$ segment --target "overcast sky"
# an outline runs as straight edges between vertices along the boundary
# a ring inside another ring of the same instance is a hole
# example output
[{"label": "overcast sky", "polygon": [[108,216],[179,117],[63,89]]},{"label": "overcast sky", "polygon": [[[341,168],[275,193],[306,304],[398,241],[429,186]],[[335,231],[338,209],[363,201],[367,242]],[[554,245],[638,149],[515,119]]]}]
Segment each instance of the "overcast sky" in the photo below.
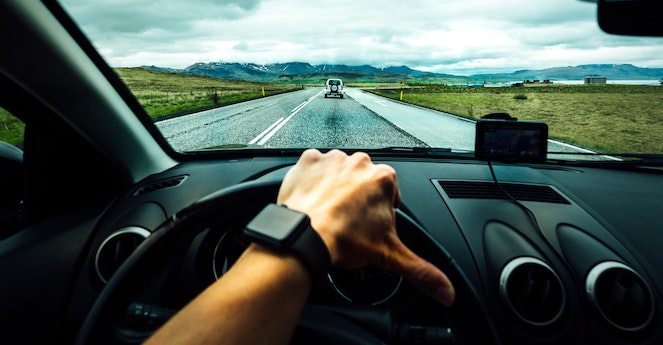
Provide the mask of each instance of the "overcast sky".
[{"label": "overcast sky", "polygon": [[61,0],[65,8],[80,25],[112,67],[134,67],[144,65],[155,65],[160,67],[183,68],[197,62],[252,62],[260,64],[297,61],[315,64],[368,64],[378,67],[406,65],[420,70],[463,75],[599,63],[629,63],[642,67],[663,67],[663,38],[637,38],[607,35],[601,32],[596,23],[596,4],[576,0],[338,0],[334,1],[288,0],[187,0],[183,1],[165,0]]}]

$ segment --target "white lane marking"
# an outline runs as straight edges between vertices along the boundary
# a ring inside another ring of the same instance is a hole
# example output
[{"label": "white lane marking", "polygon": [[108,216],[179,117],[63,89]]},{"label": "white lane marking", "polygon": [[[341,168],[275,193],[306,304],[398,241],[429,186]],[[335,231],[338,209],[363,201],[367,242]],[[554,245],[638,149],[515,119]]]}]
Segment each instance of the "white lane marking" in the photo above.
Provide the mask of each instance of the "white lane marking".
[{"label": "white lane marking", "polygon": [[[290,111],[293,112],[306,105],[307,101],[303,102],[293,109]],[[309,100],[310,102],[310,99]]]},{"label": "white lane marking", "polygon": [[262,132],[259,135],[249,142],[249,144],[254,144],[259,140],[271,130],[281,122],[284,120],[284,117],[281,117],[275,122]]},{"label": "white lane marking", "polygon": [[285,118],[281,118],[274,123],[261,133],[255,138],[248,143],[253,144],[263,145],[295,115],[308,104],[314,99],[321,94],[325,90],[322,90],[317,94],[295,108],[294,108],[289,116]]},{"label": "white lane marking", "polygon": [[387,101],[380,100],[378,101],[373,101],[376,103],[385,107],[387,107],[387,105],[385,104]]},{"label": "white lane marking", "polygon": [[587,153],[596,153],[593,151],[589,150],[578,147],[573,145],[558,141],[549,139],[548,141],[556,144],[582,152]]},{"label": "white lane marking", "polygon": [[[596,154],[598,154],[596,152],[578,147],[571,144],[549,139],[548,142],[549,142],[572,149],[576,150],[583,153]],[[607,155],[600,155],[605,158],[616,161],[622,161],[622,159],[615,157]],[[558,153],[560,154],[564,154],[563,151],[562,153]]]}]

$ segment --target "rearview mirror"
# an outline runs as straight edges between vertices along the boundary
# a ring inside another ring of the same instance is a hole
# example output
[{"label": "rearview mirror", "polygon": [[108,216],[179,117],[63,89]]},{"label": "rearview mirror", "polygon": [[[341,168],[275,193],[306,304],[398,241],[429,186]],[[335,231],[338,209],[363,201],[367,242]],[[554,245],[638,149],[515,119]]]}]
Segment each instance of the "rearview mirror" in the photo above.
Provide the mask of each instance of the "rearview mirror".
[{"label": "rearview mirror", "polygon": [[598,22],[599,26],[604,32],[612,34],[636,36],[663,36],[663,1],[659,0],[598,0]]}]

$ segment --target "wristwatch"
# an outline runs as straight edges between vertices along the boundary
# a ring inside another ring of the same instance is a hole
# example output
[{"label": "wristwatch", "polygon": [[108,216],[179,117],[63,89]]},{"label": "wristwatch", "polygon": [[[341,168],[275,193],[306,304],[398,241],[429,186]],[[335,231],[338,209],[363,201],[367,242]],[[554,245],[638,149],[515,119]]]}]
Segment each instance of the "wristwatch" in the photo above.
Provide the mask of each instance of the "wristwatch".
[{"label": "wristwatch", "polygon": [[310,224],[310,218],[304,213],[289,209],[284,205],[269,204],[256,216],[248,223],[244,231],[244,236],[254,242],[279,252],[291,252],[306,266],[311,275],[314,287],[323,281],[331,267],[331,259],[326,244]]}]

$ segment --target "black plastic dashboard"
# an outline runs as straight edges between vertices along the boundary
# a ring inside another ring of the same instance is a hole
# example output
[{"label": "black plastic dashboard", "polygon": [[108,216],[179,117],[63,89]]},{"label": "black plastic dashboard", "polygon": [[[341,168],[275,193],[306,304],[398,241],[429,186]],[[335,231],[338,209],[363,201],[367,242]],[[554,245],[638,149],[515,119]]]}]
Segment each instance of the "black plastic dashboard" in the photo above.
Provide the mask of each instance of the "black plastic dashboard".
[{"label": "black plastic dashboard", "polygon": [[[428,238],[445,248],[473,286],[478,300],[499,338],[498,343],[550,343],[651,344],[663,342],[663,321],[660,317],[663,257],[658,253],[662,242],[663,175],[654,170],[612,170],[599,168],[565,167],[543,164],[491,164],[475,160],[405,159],[392,160],[377,158],[376,162],[389,164],[396,169],[403,202],[403,210],[426,230]],[[72,290],[72,302],[66,313],[66,323],[73,336],[113,270],[113,262],[104,264],[102,248],[113,242],[113,251],[131,248],[173,214],[214,191],[246,181],[280,181],[297,157],[242,159],[211,162],[186,162],[169,171],[144,181],[117,198],[101,219],[79,276]],[[349,315],[360,315],[366,311],[398,309],[407,321],[453,329],[452,315],[441,306],[433,306],[404,282],[383,272],[363,271],[350,276],[350,285],[341,289],[365,289],[354,294],[362,301],[354,301],[332,284],[312,293],[311,302],[331,308],[345,309]],[[241,240],[221,241],[222,236],[211,229],[196,237],[183,259],[191,277],[204,276],[203,281],[210,282],[232,263],[232,258],[241,252]],[[381,291],[374,291],[376,298],[371,299],[371,291],[378,286],[388,286]],[[408,243],[414,249],[426,247]],[[417,307],[427,310],[417,315]],[[240,223],[226,227],[242,228]]]}]

